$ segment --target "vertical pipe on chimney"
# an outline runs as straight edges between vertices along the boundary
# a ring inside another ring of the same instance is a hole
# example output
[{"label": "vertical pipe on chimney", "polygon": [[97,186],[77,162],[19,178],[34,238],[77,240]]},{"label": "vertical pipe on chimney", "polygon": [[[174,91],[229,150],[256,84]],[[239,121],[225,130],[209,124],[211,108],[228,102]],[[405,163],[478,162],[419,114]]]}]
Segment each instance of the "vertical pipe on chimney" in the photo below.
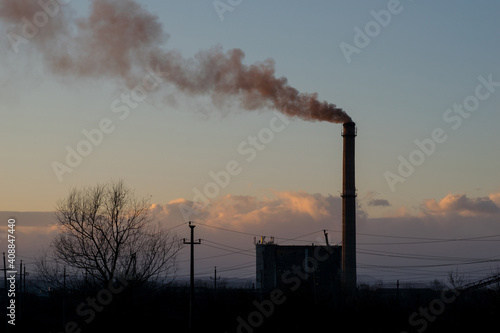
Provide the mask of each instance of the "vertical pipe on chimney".
[{"label": "vertical pipe on chimney", "polygon": [[356,199],[355,176],[355,138],[357,134],[356,126],[354,122],[348,122],[343,124],[343,129],[342,133],[343,139],[343,174],[342,203],[342,282],[343,288],[346,293],[351,295],[355,292],[357,284],[356,267]]}]

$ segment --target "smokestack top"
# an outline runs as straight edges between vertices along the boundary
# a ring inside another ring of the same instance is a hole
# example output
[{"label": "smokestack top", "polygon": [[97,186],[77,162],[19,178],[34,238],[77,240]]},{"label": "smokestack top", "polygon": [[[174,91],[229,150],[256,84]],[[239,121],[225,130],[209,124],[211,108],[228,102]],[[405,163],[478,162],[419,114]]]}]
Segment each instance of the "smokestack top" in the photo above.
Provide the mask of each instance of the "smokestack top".
[{"label": "smokestack top", "polygon": [[356,126],[354,122],[350,121],[351,122],[347,122],[343,123],[342,137],[343,136],[356,136],[357,134]]}]

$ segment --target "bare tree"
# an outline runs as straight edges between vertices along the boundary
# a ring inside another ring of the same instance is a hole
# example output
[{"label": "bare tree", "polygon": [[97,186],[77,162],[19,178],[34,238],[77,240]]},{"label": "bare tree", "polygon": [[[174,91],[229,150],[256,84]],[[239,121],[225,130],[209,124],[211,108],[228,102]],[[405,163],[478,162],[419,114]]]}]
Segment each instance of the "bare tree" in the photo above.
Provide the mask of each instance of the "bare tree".
[{"label": "bare tree", "polygon": [[458,269],[455,271],[449,271],[448,274],[448,281],[452,286],[455,289],[459,289],[463,287],[466,284],[467,280],[465,277],[465,276],[459,274]]},{"label": "bare tree", "polygon": [[[49,255],[38,259],[38,270],[47,281],[61,286],[62,277],[67,278],[63,275],[79,276],[78,284],[85,282],[102,285],[106,285],[117,279],[125,279],[139,283],[164,278],[175,270],[175,258],[182,245],[180,240],[151,220],[148,198],[138,198],[130,188],[126,187],[121,180],[107,184],[72,190],[66,198],[58,202],[56,213],[60,232],[53,241]],[[67,271],[63,273],[62,268],[67,266]]]}]

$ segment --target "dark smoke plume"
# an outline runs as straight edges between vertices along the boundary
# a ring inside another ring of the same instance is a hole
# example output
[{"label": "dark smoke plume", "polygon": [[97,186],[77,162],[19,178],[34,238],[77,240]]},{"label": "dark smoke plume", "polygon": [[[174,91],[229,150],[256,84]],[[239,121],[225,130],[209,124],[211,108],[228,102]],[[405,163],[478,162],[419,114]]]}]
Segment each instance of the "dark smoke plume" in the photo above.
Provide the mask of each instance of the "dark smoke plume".
[{"label": "dark smoke plume", "polygon": [[274,60],[270,59],[251,65],[244,65],[244,52],[239,49],[224,51],[219,46],[198,53],[192,58],[186,59],[178,51],[168,51],[162,48],[169,37],[160,24],[157,16],[153,15],[132,0],[91,0],[91,10],[88,17],[80,18],[73,17],[71,9],[64,5],[58,5],[57,0],[47,0],[41,2],[52,4],[47,10],[52,13],[45,25],[37,29],[25,22],[42,10],[38,0],[0,0],[0,20],[11,34],[16,33],[22,36],[23,29],[30,34],[28,49],[36,49],[42,55],[44,63],[54,74],[66,76],[97,78],[102,77],[122,78],[129,87],[133,87],[146,67],[150,67],[167,75],[163,78],[181,92],[194,96],[209,95],[215,105],[219,105],[228,98],[237,98],[242,108],[249,110],[254,110],[266,107],[275,109],[291,117],[296,117],[310,121],[325,121],[339,123],[352,121],[346,112],[330,103],[319,101],[316,93],[302,93],[289,85],[286,78],[275,76]]}]

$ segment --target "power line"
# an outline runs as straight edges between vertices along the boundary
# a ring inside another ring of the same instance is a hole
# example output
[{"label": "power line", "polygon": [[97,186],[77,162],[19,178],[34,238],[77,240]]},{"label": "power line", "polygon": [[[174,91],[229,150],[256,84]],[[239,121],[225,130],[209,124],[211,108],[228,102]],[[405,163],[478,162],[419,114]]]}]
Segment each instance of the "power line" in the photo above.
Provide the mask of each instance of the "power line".
[{"label": "power line", "polygon": [[243,249],[227,245],[216,242],[211,241],[206,239],[203,239],[204,242],[206,242],[226,247],[237,250],[240,252],[249,251],[253,251],[254,249],[255,248],[247,249]]},{"label": "power line", "polygon": [[[224,231],[229,232],[247,235],[258,237],[263,235],[262,234],[245,232],[240,231],[232,229],[225,228],[219,227],[214,226],[197,222],[197,225],[199,225],[207,227]],[[299,238],[305,237],[313,234],[323,232],[324,229],[320,229],[322,230],[317,230],[294,238],[276,237],[273,238],[276,240],[283,240],[283,242],[285,242],[299,240]],[[312,243],[313,241],[307,240],[306,242]]]},{"label": "power line", "polygon": [[[435,264],[413,265],[389,265],[359,264],[360,268],[378,271],[393,272],[398,269],[402,274],[422,275],[442,275],[447,274],[424,269],[466,265],[476,265],[500,261],[499,259],[489,258],[471,258],[433,255],[426,255],[414,253],[403,253],[363,249],[359,249],[358,253],[390,258],[396,258],[416,260],[441,261],[443,263]],[[486,235],[473,237],[455,238],[441,238],[388,235],[366,233],[358,233],[358,235],[364,236],[407,240],[411,240],[406,242],[380,242],[366,243],[360,242],[359,245],[401,245],[450,242],[471,241],[500,241],[499,239],[491,239],[500,237],[500,235]],[[244,253],[253,251],[253,248],[249,249],[243,249],[236,247],[207,240],[208,244],[203,244],[206,246],[228,252],[224,254],[206,257],[201,259],[210,259],[230,255],[239,254],[251,256],[254,254]],[[302,238],[320,232],[319,230],[291,238],[277,237],[273,238],[284,243],[292,241],[306,242],[311,243],[311,240],[303,240]],[[255,233],[244,232],[227,228],[217,227],[205,224],[200,224],[210,228],[246,235],[257,236]],[[243,269],[245,267],[237,266],[231,270]],[[334,232],[341,232],[337,230],[328,230]],[[249,264],[248,268],[252,267]]]},{"label": "power line", "polygon": [[479,258],[468,258],[454,257],[440,256],[428,255],[412,254],[402,253],[383,251],[368,250],[358,249],[357,252],[363,254],[379,256],[390,257],[402,258],[406,259],[429,260],[446,261],[448,260],[465,261],[465,262],[473,260],[483,260]]},{"label": "power line", "polygon": [[223,250],[231,253],[228,254],[239,254],[244,255],[251,256],[253,257],[254,255],[246,253],[245,252],[249,250],[242,250],[237,252],[230,250],[215,246],[207,244],[202,244],[205,246],[212,248]]},{"label": "power line", "polygon": [[[437,267],[456,266],[459,264],[455,263],[444,263],[443,264],[439,264],[417,265],[380,265],[364,264],[365,266],[370,267],[377,267],[394,269],[413,268],[424,268]],[[485,260],[480,260],[468,262],[461,263],[460,265],[468,265],[485,263],[496,262],[500,262],[500,259],[489,259]]]},{"label": "power line", "polygon": [[[308,236],[313,234],[320,233],[321,233],[325,230],[323,229],[321,230],[317,230],[300,236],[293,238],[289,238],[275,237],[275,239],[281,239],[285,241],[283,242],[291,241],[295,241],[299,239],[300,238]],[[305,241],[309,243],[314,243],[314,240],[313,242],[309,241]]]},{"label": "power line", "polygon": [[182,223],[177,225],[169,228],[165,229],[165,231],[169,231],[171,230],[179,227],[189,223],[190,222],[184,222]]},{"label": "power line", "polygon": [[380,242],[368,243],[358,242],[358,244],[367,245],[397,245],[420,244],[437,243],[450,242],[473,241],[500,241],[500,239],[486,239],[491,238],[500,237],[500,234],[471,237],[459,238],[439,238],[417,237],[400,236],[388,235],[372,234],[366,233],[356,233],[359,235],[388,238],[401,239],[405,239],[420,240],[413,242]]},{"label": "power line", "polygon": [[230,229],[219,227],[214,226],[206,224],[200,223],[197,222],[197,225],[199,225],[215,229],[222,230],[228,232],[236,233],[241,234],[253,236],[259,236],[259,234],[253,233],[244,232]]}]

